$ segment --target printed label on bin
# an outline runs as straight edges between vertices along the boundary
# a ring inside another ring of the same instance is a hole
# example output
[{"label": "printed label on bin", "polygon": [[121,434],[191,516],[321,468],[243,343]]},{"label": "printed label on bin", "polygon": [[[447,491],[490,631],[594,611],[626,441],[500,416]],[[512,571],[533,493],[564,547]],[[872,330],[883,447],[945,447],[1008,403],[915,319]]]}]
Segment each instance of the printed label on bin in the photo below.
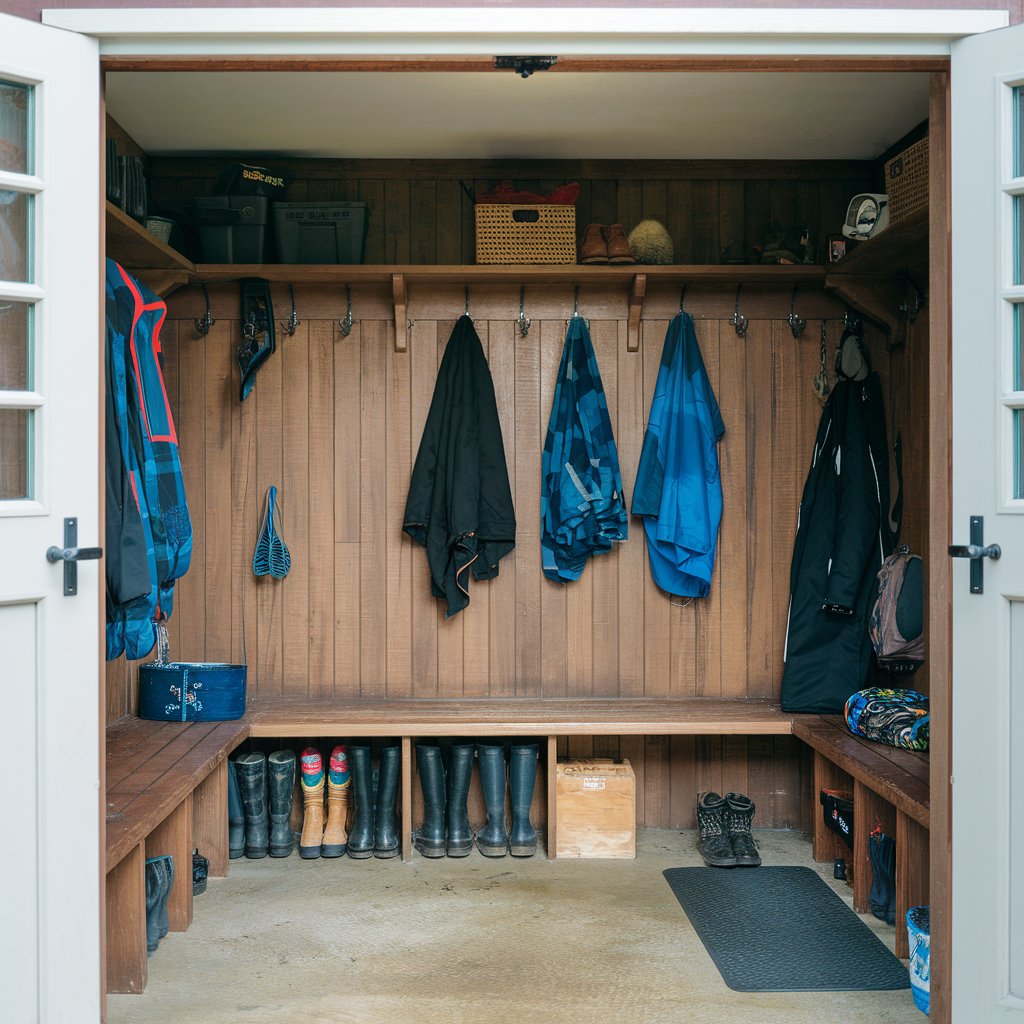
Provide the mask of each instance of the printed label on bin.
[{"label": "printed label on bin", "polygon": [[604,790],[606,787],[606,781],[604,778],[596,777],[584,777],[583,782],[583,788],[586,790]]}]

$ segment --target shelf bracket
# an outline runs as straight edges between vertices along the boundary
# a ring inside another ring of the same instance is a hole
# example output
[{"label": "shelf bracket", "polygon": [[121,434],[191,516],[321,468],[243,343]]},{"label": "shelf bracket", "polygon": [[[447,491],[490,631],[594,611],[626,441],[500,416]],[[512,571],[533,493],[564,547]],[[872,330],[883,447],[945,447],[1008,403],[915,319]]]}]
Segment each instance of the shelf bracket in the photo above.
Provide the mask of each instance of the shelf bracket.
[{"label": "shelf bracket", "polygon": [[640,324],[643,301],[646,290],[647,278],[646,274],[639,273],[634,276],[629,297],[627,351],[638,352],[640,345]]},{"label": "shelf bracket", "polygon": [[404,274],[392,274],[392,284],[394,307],[395,336],[394,351],[400,353],[406,352],[408,348],[408,335],[409,323],[407,315],[407,295],[405,278]]}]

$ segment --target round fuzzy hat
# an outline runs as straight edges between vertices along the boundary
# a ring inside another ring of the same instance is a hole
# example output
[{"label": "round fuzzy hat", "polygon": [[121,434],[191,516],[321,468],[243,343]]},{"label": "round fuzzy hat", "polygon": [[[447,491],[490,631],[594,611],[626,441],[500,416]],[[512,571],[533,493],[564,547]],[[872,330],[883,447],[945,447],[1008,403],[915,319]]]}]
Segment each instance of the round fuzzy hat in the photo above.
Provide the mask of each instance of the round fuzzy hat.
[{"label": "round fuzzy hat", "polygon": [[667,229],[659,222],[652,219],[645,219],[635,226],[628,236],[629,249],[638,263],[661,265],[672,264],[674,256],[673,244]]}]

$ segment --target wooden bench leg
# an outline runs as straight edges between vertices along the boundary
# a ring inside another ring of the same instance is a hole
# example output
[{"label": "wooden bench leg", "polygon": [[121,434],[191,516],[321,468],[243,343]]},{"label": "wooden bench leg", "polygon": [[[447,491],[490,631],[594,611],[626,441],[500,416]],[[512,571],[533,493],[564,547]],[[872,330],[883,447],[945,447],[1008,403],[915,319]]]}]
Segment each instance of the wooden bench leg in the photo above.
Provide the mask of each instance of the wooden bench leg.
[{"label": "wooden bench leg", "polygon": [[228,844],[228,831],[227,788],[228,769],[226,759],[195,789],[193,796],[193,833],[195,846],[209,861],[208,877],[226,877],[229,863]]},{"label": "wooden bench leg", "polygon": [[886,834],[895,838],[894,808],[880,796],[864,785],[858,780],[854,781],[854,909],[859,913],[870,912],[869,895],[873,879],[869,849],[870,834],[879,823]]},{"label": "wooden bench leg", "polygon": [[897,811],[896,826],[896,956],[906,959],[909,955],[909,945],[906,921],[906,912],[910,907],[929,904],[929,832],[916,821],[901,811]]},{"label": "wooden bench leg", "polygon": [[109,993],[143,993],[147,980],[146,922],[145,903],[145,843],[140,843],[106,875],[106,986]]},{"label": "wooden bench leg", "polygon": [[191,863],[193,847],[193,794],[189,793],[186,797],[149,836],[146,841],[146,856],[151,857],[169,854],[173,857],[175,875],[168,903],[169,924],[172,931],[185,931],[191,925],[193,915],[192,878]]},{"label": "wooden bench leg", "polygon": [[851,851],[842,838],[825,826],[820,799],[821,790],[833,790],[853,792],[852,778],[820,753],[814,751],[814,787],[812,812],[814,816],[812,856],[816,862],[832,861],[840,857],[849,863],[851,859]]},{"label": "wooden bench leg", "polygon": [[546,854],[548,860],[555,860],[557,855],[556,811],[557,765],[557,736],[548,736],[546,745],[547,751],[547,817],[546,840]]}]

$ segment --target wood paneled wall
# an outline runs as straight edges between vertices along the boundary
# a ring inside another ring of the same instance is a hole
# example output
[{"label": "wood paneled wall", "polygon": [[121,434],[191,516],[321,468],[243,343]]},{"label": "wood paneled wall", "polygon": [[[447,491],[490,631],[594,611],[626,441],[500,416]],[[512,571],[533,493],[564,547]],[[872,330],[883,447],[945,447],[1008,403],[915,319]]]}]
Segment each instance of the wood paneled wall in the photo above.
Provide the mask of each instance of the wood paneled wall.
[{"label": "wood paneled wall", "polygon": [[[517,187],[543,194],[571,180],[581,183],[576,216],[580,236],[588,223],[622,223],[627,231],[643,218],[656,218],[666,226],[673,240],[677,264],[718,264],[722,250],[735,239],[747,246],[760,243],[770,220],[791,228],[807,227],[824,254],[824,236],[839,233],[850,197],[858,191],[875,190],[878,167],[867,161],[598,161],[274,160],[272,167],[294,177],[287,194],[289,202],[363,201],[369,206],[365,258],[368,264],[466,264],[475,260],[473,205],[459,182],[481,194],[499,180],[513,180]],[[149,163],[153,198],[175,209],[187,205],[198,195],[210,194],[218,174],[233,158],[155,158]]]}]

